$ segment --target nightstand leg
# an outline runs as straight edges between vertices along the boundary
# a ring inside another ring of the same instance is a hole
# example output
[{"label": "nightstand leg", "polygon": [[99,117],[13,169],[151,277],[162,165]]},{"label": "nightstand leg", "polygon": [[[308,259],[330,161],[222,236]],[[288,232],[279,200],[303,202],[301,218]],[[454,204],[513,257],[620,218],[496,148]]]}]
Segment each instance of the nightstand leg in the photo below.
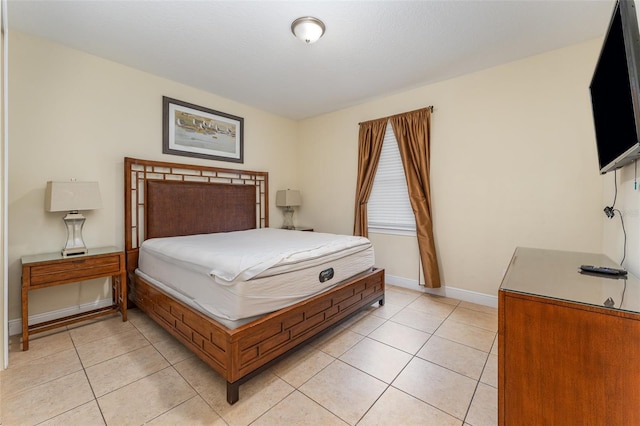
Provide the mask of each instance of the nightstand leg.
[{"label": "nightstand leg", "polygon": [[119,288],[120,308],[122,315],[123,321],[127,321],[127,284],[126,273],[119,276]]},{"label": "nightstand leg", "polygon": [[117,305],[121,313],[123,322],[127,321],[127,306],[126,277],[126,273],[123,274],[112,276],[112,287],[113,301],[115,305]]}]

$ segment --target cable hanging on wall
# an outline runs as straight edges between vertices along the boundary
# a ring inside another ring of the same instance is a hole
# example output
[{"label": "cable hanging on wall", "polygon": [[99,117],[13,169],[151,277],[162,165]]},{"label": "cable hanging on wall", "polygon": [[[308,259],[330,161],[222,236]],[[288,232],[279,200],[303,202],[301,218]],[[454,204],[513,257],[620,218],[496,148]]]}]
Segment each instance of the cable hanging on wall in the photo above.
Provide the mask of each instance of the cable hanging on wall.
[{"label": "cable hanging on wall", "polygon": [[618,188],[617,183],[617,168],[614,171],[614,197],[613,202],[611,206],[605,206],[604,211],[605,215],[610,219],[614,218],[616,211],[620,218],[622,228],[624,237],[623,248],[623,255],[620,265],[622,265],[626,258],[626,247],[627,237],[622,212],[614,207],[617,199]]}]

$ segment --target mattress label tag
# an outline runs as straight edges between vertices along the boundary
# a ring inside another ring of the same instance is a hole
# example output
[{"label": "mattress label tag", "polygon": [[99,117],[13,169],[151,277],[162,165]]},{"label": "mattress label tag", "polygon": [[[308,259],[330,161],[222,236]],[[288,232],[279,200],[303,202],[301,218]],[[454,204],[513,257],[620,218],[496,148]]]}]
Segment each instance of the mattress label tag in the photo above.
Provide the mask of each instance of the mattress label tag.
[{"label": "mattress label tag", "polygon": [[323,283],[333,278],[334,276],[334,270],[333,268],[329,268],[320,272],[319,277],[320,284],[321,283]]}]

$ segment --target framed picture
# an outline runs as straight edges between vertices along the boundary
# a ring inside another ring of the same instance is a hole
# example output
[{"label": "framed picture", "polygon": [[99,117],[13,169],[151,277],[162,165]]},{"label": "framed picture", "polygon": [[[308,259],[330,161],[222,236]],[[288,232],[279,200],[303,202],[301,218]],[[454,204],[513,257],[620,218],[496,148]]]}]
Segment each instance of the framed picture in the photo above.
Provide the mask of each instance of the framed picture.
[{"label": "framed picture", "polygon": [[177,155],[240,163],[243,163],[243,118],[169,98],[163,96],[163,153]]}]

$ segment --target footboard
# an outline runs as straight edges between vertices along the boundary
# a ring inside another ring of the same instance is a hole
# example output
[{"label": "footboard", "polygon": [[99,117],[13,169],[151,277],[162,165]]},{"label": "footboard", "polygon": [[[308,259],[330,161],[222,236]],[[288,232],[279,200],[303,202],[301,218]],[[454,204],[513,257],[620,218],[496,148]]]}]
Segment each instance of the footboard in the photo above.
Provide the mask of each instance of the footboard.
[{"label": "footboard", "polygon": [[194,310],[155,288],[141,278],[136,276],[131,289],[131,296],[135,304],[227,380],[227,400],[231,405],[239,399],[239,386],[261,369],[301,344],[360,310],[377,302],[384,305],[384,269],[375,269],[359,275],[325,292],[284,309],[280,310],[233,330]]}]

